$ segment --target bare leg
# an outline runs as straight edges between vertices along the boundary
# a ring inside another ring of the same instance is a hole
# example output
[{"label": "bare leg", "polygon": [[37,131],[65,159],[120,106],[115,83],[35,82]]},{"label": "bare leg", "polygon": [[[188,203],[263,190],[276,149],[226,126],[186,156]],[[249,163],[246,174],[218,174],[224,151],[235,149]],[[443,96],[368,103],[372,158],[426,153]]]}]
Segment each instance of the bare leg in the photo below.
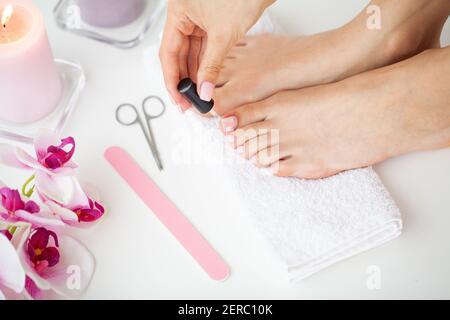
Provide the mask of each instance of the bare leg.
[{"label": "bare leg", "polygon": [[298,38],[266,35],[244,39],[241,44],[233,49],[226,61],[219,80],[220,88],[215,92],[216,110],[223,115],[243,104],[264,99],[281,90],[296,89],[338,81],[353,75],[397,62],[421,52],[426,49],[439,47],[440,33],[450,11],[450,0],[375,0],[370,3],[379,6],[381,14],[381,30],[371,30],[367,28],[368,15],[365,10],[347,24],[338,29],[316,35]]},{"label": "bare leg", "polygon": [[[245,158],[252,159],[257,166],[274,168],[279,176],[294,176],[304,178],[320,178],[329,176],[345,170],[372,165],[388,158],[415,151],[443,148],[450,145],[450,47],[443,49],[432,49],[399,63],[355,76],[336,83],[303,89],[280,92],[265,100],[256,103],[245,105],[235,110],[224,122],[230,129],[230,123],[234,124],[229,133],[235,136],[237,146]],[[279,140],[268,137],[272,130],[279,130]]]}]

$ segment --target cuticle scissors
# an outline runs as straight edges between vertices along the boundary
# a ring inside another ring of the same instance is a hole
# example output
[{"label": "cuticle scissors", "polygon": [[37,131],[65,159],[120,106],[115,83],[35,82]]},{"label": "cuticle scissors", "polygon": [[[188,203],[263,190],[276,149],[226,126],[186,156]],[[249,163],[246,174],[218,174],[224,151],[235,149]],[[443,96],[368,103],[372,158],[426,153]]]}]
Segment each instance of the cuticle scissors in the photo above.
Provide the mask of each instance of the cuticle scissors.
[{"label": "cuticle scissors", "polygon": [[[158,149],[156,143],[151,125],[151,121],[160,117],[165,113],[166,109],[166,105],[162,99],[157,96],[152,95],[145,98],[142,103],[142,109],[145,119],[145,124],[137,109],[133,104],[129,103],[125,103],[118,106],[116,110],[116,119],[119,124],[126,126],[130,126],[134,125],[139,124],[149,146],[155,161],[159,170],[162,171],[163,167]],[[161,111],[155,115],[147,110],[148,105],[152,100],[156,100],[161,105]],[[124,120],[123,111],[126,107],[127,108],[131,109],[134,114],[133,118],[129,120]]]}]

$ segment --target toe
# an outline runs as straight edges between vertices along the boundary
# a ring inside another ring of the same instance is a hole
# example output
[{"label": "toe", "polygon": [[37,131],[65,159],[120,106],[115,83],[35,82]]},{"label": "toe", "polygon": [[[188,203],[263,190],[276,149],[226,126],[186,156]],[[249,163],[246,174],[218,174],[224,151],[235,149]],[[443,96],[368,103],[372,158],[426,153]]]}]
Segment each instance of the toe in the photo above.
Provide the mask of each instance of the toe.
[{"label": "toe", "polygon": [[254,155],[250,160],[252,163],[258,167],[267,168],[265,167],[270,167],[280,161],[283,157],[283,155],[280,151],[280,145],[278,144],[273,146],[272,146],[265,149],[261,150]]},{"label": "toe", "polygon": [[291,157],[287,159],[280,161],[276,163],[271,166],[273,174],[281,177],[296,177],[310,180],[321,179],[329,177],[338,173],[339,171],[329,169],[324,166],[320,164],[315,163],[301,162],[301,160],[296,157]]},{"label": "toe", "polygon": [[266,107],[266,101],[262,101],[254,103],[248,104],[238,108],[232,113],[237,119],[237,128],[243,129],[257,122],[260,122],[265,120],[267,116]]},{"label": "toe", "polygon": [[[266,116],[264,105],[264,102],[259,102],[257,103],[249,104],[238,108],[228,115],[223,117],[221,124],[221,128],[224,133],[230,134],[239,129],[243,129],[244,131],[247,129],[253,129],[251,125],[265,120]],[[219,97],[229,89],[227,85],[217,90],[216,90]],[[224,108],[227,109],[224,105],[219,103],[215,108],[216,112],[220,113]],[[246,132],[242,132],[238,135],[244,134]],[[250,138],[254,138],[256,136],[250,136]]]},{"label": "toe", "polygon": [[230,81],[227,80],[228,76],[224,75],[219,79],[219,86],[215,89],[213,98],[214,100],[214,109],[218,114],[222,116],[228,113],[232,110],[234,103],[235,98],[230,86]]},{"label": "toe", "polygon": [[[223,68],[220,73],[216,84],[216,90],[219,88],[221,88],[229,81],[231,77],[230,70],[227,68]],[[217,99],[219,97],[215,97],[217,101]]]},{"label": "toe", "polygon": [[250,159],[257,155],[260,152],[270,147],[273,147],[279,144],[279,135],[277,130],[271,130],[265,129],[265,132],[263,129],[260,135],[255,138],[249,140],[241,146],[240,152],[242,156],[246,158],[246,159]]},{"label": "toe", "polygon": [[266,135],[272,130],[271,125],[268,121],[260,121],[247,126],[242,128],[239,128],[232,133],[235,138],[235,147],[244,146],[244,144],[253,139],[260,138],[258,137]]}]

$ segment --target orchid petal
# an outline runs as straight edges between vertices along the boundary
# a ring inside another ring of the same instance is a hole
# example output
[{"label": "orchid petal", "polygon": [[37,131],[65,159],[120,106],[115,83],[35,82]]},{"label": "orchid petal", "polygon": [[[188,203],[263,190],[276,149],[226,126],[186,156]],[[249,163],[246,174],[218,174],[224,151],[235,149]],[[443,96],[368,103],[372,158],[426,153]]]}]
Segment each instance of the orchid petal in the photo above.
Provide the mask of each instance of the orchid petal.
[{"label": "orchid petal", "polygon": [[91,280],[95,269],[95,261],[94,257],[85,246],[75,239],[67,236],[60,236],[59,246],[60,258],[59,263],[53,267],[47,268],[41,276],[51,285],[51,289],[59,294],[70,297],[79,295],[85,291]]},{"label": "orchid petal", "polygon": [[51,175],[51,171],[46,168],[41,164],[34,158],[22,149],[16,148],[16,156],[18,159],[20,161],[29,167],[30,167],[36,170],[43,171]]},{"label": "orchid petal", "polygon": [[69,162],[65,163],[64,168],[69,168],[74,169],[78,168],[78,166],[75,162],[71,161],[67,161]]},{"label": "orchid petal", "polygon": [[72,176],[49,176],[41,173],[36,175],[36,181],[35,183],[37,191],[43,194],[44,198],[60,203],[65,206],[69,207],[80,206],[88,206],[88,199],[81,187],[76,177]]},{"label": "orchid petal", "polygon": [[81,184],[82,188],[87,196],[89,198],[95,201],[96,202],[100,202],[100,193],[97,187],[96,187],[91,184],[84,181],[81,181]]},{"label": "orchid petal", "polygon": [[34,201],[30,200],[31,201],[27,201],[25,204],[24,210],[28,212],[33,214],[34,213],[38,213],[40,211],[40,207]]},{"label": "orchid petal", "polygon": [[37,133],[34,143],[35,150],[37,157],[38,161],[40,161],[46,157],[47,155],[47,151],[48,147],[53,145],[57,145],[59,144],[61,140],[59,136],[53,131],[46,129],[40,129]]},{"label": "orchid petal", "polygon": [[37,287],[45,292],[51,289],[51,287],[47,280],[40,277],[34,269],[30,261],[24,248],[27,242],[30,235],[31,229],[31,224],[26,222],[19,222],[12,224],[4,222],[0,220],[0,229],[5,229],[9,227],[14,227],[15,229],[11,242],[15,248],[20,260],[22,266],[25,271],[25,274],[33,280]]},{"label": "orchid petal", "polygon": [[26,276],[25,287],[26,291],[31,298],[34,299],[41,299],[42,297],[42,291],[30,277]]},{"label": "orchid petal", "polygon": [[47,200],[52,200],[61,204],[67,207],[84,206],[89,206],[88,198],[77,179],[75,176],[50,176],[40,173],[36,177],[36,189],[41,195],[44,201]]},{"label": "orchid petal", "polygon": [[101,211],[93,209],[82,209],[80,210],[79,211],[79,221],[86,222],[92,222],[98,220],[104,214]]},{"label": "orchid petal", "polygon": [[14,232],[12,236],[11,243],[18,253],[19,252],[20,252],[28,238],[31,230],[31,224],[27,222],[19,221],[14,223],[10,223],[5,221],[0,220],[0,230],[6,230],[9,228],[14,228]]},{"label": "orchid petal", "polygon": [[[47,148],[47,154],[44,160],[45,166],[53,170],[61,167],[65,165],[72,157],[75,151],[75,141],[73,137],[68,137],[60,140],[62,142],[58,145],[52,145]],[[66,146],[71,146],[67,152],[65,149]]]},{"label": "orchid petal", "polygon": [[41,261],[47,261],[48,263],[48,267],[52,267],[56,265],[59,261],[60,257],[58,249],[54,247],[48,247],[43,250],[43,251],[40,258]]},{"label": "orchid petal", "polygon": [[16,251],[11,242],[2,234],[0,234],[0,283],[13,290],[18,293],[24,289],[25,283],[25,273],[22,267]]},{"label": "orchid petal", "polygon": [[20,261],[21,261],[25,271],[26,275],[31,278],[37,287],[42,290],[50,290],[51,286],[49,282],[38,274],[34,268],[26,252],[23,247],[19,250],[18,250]]},{"label": "orchid petal", "polygon": [[46,198],[62,203],[66,202],[70,196],[67,195],[67,188],[66,191],[62,185],[61,180],[58,186],[52,176],[42,172],[36,172],[35,185],[36,190],[40,193]]},{"label": "orchid petal", "polygon": [[74,175],[77,167],[75,166],[69,166],[65,165],[65,166],[57,168],[53,170],[51,170],[51,175],[63,176],[67,176]]},{"label": "orchid petal", "polygon": [[17,147],[15,147],[8,145],[4,144],[0,144],[0,163],[5,165],[11,167],[22,169],[30,169],[30,167],[19,159],[17,155]]},{"label": "orchid petal", "polygon": [[28,212],[24,210],[19,210],[15,212],[15,216],[18,217],[23,220],[31,223],[36,226],[52,226],[56,227],[59,226],[63,226],[64,224],[61,220],[53,218],[48,218],[44,217],[39,214],[33,214]]},{"label": "orchid petal", "polygon": [[67,203],[67,207],[71,208],[78,207],[85,207],[89,206],[89,198],[87,194],[86,194],[78,180],[78,179],[74,178],[73,181],[73,192],[71,200]]},{"label": "orchid petal", "polygon": [[78,222],[78,217],[75,212],[69,209],[63,207],[52,201],[48,201],[45,203],[51,211],[63,220],[66,221],[71,221]]},{"label": "orchid petal", "polygon": [[22,200],[20,194],[17,190],[10,189],[6,187],[0,189],[1,203],[3,208],[10,212],[15,212],[16,210],[20,210],[24,208],[25,204]]},{"label": "orchid petal", "polygon": [[28,276],[26,278],[24,296],[29,299],[38,300],[55,300],[61,297],[55,293],[55,292],[49,289],[45,290],[41,288],[34,282],[35,281]]}]

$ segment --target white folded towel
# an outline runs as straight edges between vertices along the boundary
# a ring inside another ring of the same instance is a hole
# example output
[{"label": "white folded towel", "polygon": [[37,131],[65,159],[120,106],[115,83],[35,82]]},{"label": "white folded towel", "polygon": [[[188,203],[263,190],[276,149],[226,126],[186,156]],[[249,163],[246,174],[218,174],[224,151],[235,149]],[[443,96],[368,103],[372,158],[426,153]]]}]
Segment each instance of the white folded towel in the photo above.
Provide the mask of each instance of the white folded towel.
[{"label": "white folded towel", "polygon": [[[219,120],[203,117],[189,110],[178,126],[182,130],[187,129],[191,138],[198,146],[186,152],[197,152],[197,155],[191,155],[191,159],[206,159],[210,163],[214,163],[216,170],[229,170],[229,176],[236,188],[229,192],[235,192],[241,199],[255,225],[287,266],[293,282],[301,280],[322,269],[341,260],[380,245],[400,235],[402,227],[400,212],[374,171],[370,168],[348,171],[326,179],[318,180],[305,180],[294,178],[281,178],[273,176],[267,170],[255,168],[250,162],[242,160],[228,144],[225,138],[218,128]],[[273,31],[274,25],[266,14],[251,32],[254,34]]]},{"label": "white folded towel", "polygon": [[334,263],[384,243],[400,235],[402,224],[399,210],[373,170],[369,168],[348,171],[326,179],[318,180],[305,180],[294,178],[282,178],[271,175],[268,170],[255,168],[250,162],[244,160],[226,143],[226,139],[218,129],[219,119],[204,118],[193,112],[188,111],[184,120],[185,124],[189,128],[190,140],[202,145],[194,150],[199,153],[194,159],[209,159],[217,171],[222,167],[229,171],[229,175],[235,187],[231,192],[238,194],[255,225],[287,266],[293,281],[298,281]]}]

